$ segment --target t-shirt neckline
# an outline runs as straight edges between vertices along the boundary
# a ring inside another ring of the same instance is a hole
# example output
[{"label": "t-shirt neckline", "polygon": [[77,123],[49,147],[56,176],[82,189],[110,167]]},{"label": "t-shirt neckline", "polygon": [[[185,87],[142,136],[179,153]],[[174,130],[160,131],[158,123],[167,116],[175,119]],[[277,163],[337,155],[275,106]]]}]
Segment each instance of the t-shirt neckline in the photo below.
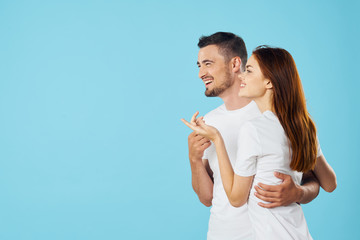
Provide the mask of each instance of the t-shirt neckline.
[{"label": "t-shirt neckline", "polygon": [[243,107],[239,109],[231,110],[227,110],[227,109],[224,103],[222,106],[223,106],[223,109],[226,113],[231,114],[235,114],[240,112],[245,111],[249,108],[251,108],[255,103],[255,105],[257,104],[253,101],[250,102],[250,103]]}]

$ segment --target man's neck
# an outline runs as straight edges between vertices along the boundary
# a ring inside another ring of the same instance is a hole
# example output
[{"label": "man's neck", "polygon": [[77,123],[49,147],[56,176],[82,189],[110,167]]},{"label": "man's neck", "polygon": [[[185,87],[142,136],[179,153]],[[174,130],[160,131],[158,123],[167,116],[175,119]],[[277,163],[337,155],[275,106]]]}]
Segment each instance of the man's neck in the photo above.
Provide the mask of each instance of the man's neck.
[{"label": "man's neck", "polygon": [[227,110],[231,111],[243,108],[244,107],[250,103],[251,101],[250,99],[242,97],[240,97],[236,95],[237,96],[230,96],[224,97],[221,99],[225,102],[224,103]]},{"label": "man's neck", "polygon": [[229,88],[219,96],[224,102],[226,109],[230,111],[240,109],[244,107],[250,103],[251,101],[250,99],[242,97],[239,97],[238,95],[240,87],[240,80],[233,85],[233,86]]},{"label": "man's neck", "polygon": [[230,111],[236,110],[244,107],[247,105],[251,102],[251,99],[242,97],[239,97],[238,92],[237,90],[236,94],[228,94],[225,96],[219,96],[224,102],[226,109]]}]

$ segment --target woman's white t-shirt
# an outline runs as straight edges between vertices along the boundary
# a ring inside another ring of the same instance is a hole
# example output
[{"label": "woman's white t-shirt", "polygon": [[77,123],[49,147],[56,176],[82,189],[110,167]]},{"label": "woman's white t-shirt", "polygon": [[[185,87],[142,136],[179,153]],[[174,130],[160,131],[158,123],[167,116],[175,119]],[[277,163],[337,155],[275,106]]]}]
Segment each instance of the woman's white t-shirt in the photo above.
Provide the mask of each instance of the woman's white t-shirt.
[{"label": "woman's white t-shirt", "polygon": [[[278,207],[270,209],[261,207],[258,204],[261,200],[254,195],[255,191],[254,186],[260,182],[269,185],[276,185],[280,184],[282,180],[275,177],[273,172],[275,171],[290,175],[296,184],[300,185],[302,177],[302,173],[291,170],[290,166],[291,156],[291,151],[288,139],[281,124],[275,114],[270,111],[266,111],[260,116],[244,123],[239,133],[238,140],[238,148],[236,161],[234,171],[237,175],[245,177],[255,175],[248,202],[248,210],[254,233],[257,239],[278,239],[276,240],[285,239],[312,239],[307,226],[301,206],[295,203],[289,205],[284,207]],[[321,150],[318,143],[318,156],[322,155]]]}]

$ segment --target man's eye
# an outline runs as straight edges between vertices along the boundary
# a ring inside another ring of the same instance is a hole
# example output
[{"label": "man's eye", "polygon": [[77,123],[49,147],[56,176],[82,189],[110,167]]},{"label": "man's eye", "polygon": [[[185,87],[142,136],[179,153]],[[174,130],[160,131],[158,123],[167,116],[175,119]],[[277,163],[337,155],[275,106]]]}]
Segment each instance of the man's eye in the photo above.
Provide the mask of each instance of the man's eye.
[{"label": "man's eye", "polygon": [[209,66],[211,65],[211,63],[207,63],[204,65]]}]

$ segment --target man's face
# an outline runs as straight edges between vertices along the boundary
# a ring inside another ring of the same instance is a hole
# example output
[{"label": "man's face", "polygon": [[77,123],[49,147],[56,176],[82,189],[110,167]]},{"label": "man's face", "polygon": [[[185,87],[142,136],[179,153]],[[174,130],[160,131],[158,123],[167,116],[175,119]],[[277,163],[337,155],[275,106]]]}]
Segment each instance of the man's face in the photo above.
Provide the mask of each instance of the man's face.
[{"label": "man's face", "polygon": [[199,78],[201,78],[204,83],[206,88],[205,95],[211,97],[220,96],[227,89],[232,85],[234,81],[232,80],[230,71],[228,63],[225,60],[224,56],[220,54],[216,45],[209,45],[202,48],[199,51],[197,64],[199,68]]}]

